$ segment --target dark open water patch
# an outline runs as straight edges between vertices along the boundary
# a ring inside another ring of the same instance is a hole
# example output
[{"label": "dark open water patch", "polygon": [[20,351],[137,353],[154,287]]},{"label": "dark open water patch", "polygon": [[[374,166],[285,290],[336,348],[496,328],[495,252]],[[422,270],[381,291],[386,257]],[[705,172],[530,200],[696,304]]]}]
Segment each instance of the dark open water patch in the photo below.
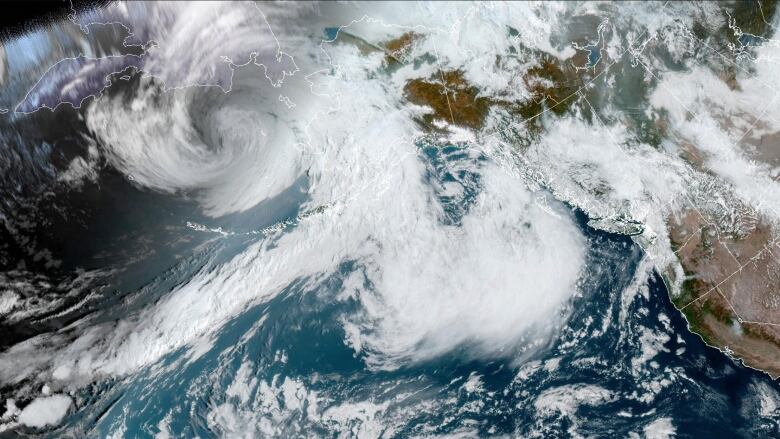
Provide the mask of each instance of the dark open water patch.
[{"label": "dark open water patch", "polygon": [[[368,370],[361,356],[345,344],[341,317],[358,311],[358,301],[335,299],[349,273],[361,269],[360,261],[344,262],[339,272],[312,287],[303,278],[271,301],[249,308],[218,331],[206,353],[192,360],[185,349],[170,355],[159,366],[123,379],[99,384],[81,392],[80,407],[50,437],[66,435],[102,437],[120,429],[128,437],[151,437],[164,428],[175,437],[214,437],[230,434],[237,425],[248,428],[266,421],[278,435],[297,437],[332,436],[348,431],[367,433],[372,422],[393,438],[466,432],[480,436],[519,434],[525,436],[566,437],[573,432],[586,436],[621,437],[640,432],[651,422],[669,422],[680,437],[766,437],[779,434],[776,418],[755,419],[755,411],[745,409],[760,403],[757,391],[763,387],[776,392],[776,384],[765,374],[740,366],[687,330],[686,323],[673,306],[657,272],[635,293],[631,283],[642,266],[642,250],[628,238],[587,228],[585,215],[576,213],[577,222],[589,241],[588,268],[580,286],[582,294],[572,300],[570,317],[552,344],[519,364],[509,358],[475,358],[467,356],[468,347],[427,362],[405,365],[393,371]],[[221,410],[230,412],[236,425],[227,426],[214,415]],[[333,417],[347,403],[357,417],[346,419]],[[238,394],[235,388],[246,388],[246,399]]]}]

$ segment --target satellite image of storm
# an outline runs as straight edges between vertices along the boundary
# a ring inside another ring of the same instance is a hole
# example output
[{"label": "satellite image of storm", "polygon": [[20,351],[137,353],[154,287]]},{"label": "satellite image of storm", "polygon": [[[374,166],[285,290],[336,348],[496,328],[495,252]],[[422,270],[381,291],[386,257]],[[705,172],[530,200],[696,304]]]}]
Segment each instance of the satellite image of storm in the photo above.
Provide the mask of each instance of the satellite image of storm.
[{"label": "satellite image of storm", "polygon": [[540,2],[428,2],[72,1],[2,3],[0,17],[0,438],[780,438],[780,9],[774,1]]}]

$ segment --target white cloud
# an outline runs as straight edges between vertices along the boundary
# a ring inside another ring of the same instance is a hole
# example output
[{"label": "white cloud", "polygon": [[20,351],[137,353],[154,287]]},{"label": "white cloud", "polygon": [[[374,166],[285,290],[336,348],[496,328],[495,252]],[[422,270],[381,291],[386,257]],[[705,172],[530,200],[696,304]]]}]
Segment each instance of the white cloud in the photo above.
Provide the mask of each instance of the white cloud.
[{"label": "white cloud", "polygon": [[67,413],[73,403],[69,396],[59,394],[37,398],[21,410],[18,416],[18,422],[26,426],[39,428],[58,424]]}]

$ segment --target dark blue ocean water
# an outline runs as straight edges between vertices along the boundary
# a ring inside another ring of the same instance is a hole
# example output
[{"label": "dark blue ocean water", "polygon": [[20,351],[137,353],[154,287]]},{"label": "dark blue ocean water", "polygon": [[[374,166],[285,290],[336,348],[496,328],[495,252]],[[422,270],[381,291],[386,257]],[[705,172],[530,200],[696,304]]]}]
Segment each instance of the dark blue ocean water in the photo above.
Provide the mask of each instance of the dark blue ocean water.
[{"label": "dark blue ocean water", "polygon": [[[305,289],[303,278],[269,302],[251,307],[222,327],[203,354],[195,357],[185,349],[167,356],[161,364],[129,377],[100,383],[80,392],[79,407],[51,436],[105,437],[120,431],[127,437],[151,437],[164,431],[174,437],[260,437],[271,434],[287,437],[339,436],[392,437],[457,434],[482,437],[506,434],[535,437],[623,437],[642,432],[648,424],[671,425],[680,437],[767,437],[779,435],[777,410],[771,402],[778,385],[762,373],[740,366],[690,332],[680,314],[673,308],[659,275],[651,271],[647,281],[642,251],[630,238],[590,229],[582,212],[573,213],[588,242],[587,267],[567,320],[551,343],[523,361],[501,357],[475,359],[466,345],[440,358],[387,371],[369,370],[362,357],[346,345],[342,319],[360,308],[355,299],[335,299],[349,273],[363,268],[359,261],[345,261],[337,272],[313,288]],[[444,181],[479,187],[479,175],[466,171],[485,159],[454,146],[441,148],[421,147],[421,159],[428,161],[431,184]],[[248,244],[244,238],[229,237],[205,249],[201,258],[223,260]],[[450,208],[445,220],[456,225],[475,193],[464,190],[463,200],[441,199]]]},{"label": "dark blue ocean water", "polygon": [[[680,438],[780,437],[780,386],[766,375],[743,366],[702,342],[672,305],[660,276],[650,269],[640,248],[630,238],[588,228],[584,213],[571,212],[588,243],[586,271],[552,341],[520,360],[513,356],[476,357],[468,344],[432,360],[402,365],[396,370],[370,370],[364,356],[347,345],[343,321],[361,310],[357,299],[338,297],[351,273],[365,269],[360,259],[342,261],[339,270],[313,286],[309,279],[299,279],[270,301],[246,308],[195,350],[188,347],[167,355],[160,363],[123,378],[101,379],[75,393],[76,406],[58,427],[41,435],[51,437],[266,437],[417,437],[421,436],[624,437],[672,431]],[[62,269],[84,266],[87,257],[99,267],[108,260],[124,271],[110,281],[116,294],[61,321],[63,326],[95,310],[95,322],[118,321],[150,305],[201,270],[213,270],[265,236],[253,232],[281,222],[293,229],[309,185],[305,176],[278,197],[251,210],[215,220],[199,213],[196,204],[142,191],[101,175],[99,189],[105,198],[79,192],[80,201],[94,209],[100,221],[86,224],[91,241],[69,238]],[[44,115],[26,116],[29,132],[2,131],[0,139],[7,156],[0,179],[9,194],[46,192],[55,182],[54,152],[68,150],[68,142],[53,143],[77,123],[76,112],[66,118],[61,111],[55,124]],[[460,145],[420,144],[419,156],[426,168],[425,179],[442,210],[441,224],[458,228],[481,190],[480,167],[488,158]],[[16,73],[46,66],[41,35],[5,47],[11,62],[10,81],[0,92],[2,107],[13,108],[38,75]],[[642,70],[626,70],[617,76],[615,101],[618,108],[633,109],[646,88]],[[189,221],[236,232],[231,237],[195,233],[184,225]],[[602,60],[598,45],[588,45],[588,67]],[[764,38],[743,34],[739,40],[746,48],[760,45]],[[153,257],[137,258],[141,243],[157,246]],[[326,27],[324,37],[335,40],[339,28]],[[593,36],[597,22],[588,23],[582,36]],[[73,211],[85,207],[57,199]],[[36,435],[38,431],[21,429],[14,435]],[[18,210],[5,198],[7,212]],[[444,190],[458,184],[462,191]],[[117,230],[128,231],[120,241]]]}]

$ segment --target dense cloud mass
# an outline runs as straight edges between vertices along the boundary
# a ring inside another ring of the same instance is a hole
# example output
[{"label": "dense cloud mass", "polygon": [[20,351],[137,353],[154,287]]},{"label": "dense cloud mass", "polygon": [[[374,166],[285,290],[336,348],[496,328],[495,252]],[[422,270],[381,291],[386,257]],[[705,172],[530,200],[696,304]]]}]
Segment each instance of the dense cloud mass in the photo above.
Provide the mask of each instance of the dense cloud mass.
[{"label": "dense cloud mass", "polygon": [[[80,437],[433,436],[589,436],[671,437],[679,431],[707,434],[710,417],[728,413],[740,435],[777,430],[779,392],[770,379],[703,345],[734,347],[734,357],[774,376],[780,369],[767,362],[777,346],[752,356],[755,343],[773,343],[774,300],[767,290],[742,294],[751,285],[780,280],[769,260],[750,279],[734,275],[775,248],[780,193],[777,146],[775,17],[767,10],[761,21],[742,21],[747,12],[713,3],[383,3],[125,2],[83,11],[0,46],[0,105],[8,110],[0,137],[9,158],[1,162],[3,234],[0,315],[10,335],[0,351],[0,393],[5,402],[0,433]],[[691,398],[720,400],[712,413],[679,411]],[[766,422],[754,420],[748,407],[762,407]]]}]

